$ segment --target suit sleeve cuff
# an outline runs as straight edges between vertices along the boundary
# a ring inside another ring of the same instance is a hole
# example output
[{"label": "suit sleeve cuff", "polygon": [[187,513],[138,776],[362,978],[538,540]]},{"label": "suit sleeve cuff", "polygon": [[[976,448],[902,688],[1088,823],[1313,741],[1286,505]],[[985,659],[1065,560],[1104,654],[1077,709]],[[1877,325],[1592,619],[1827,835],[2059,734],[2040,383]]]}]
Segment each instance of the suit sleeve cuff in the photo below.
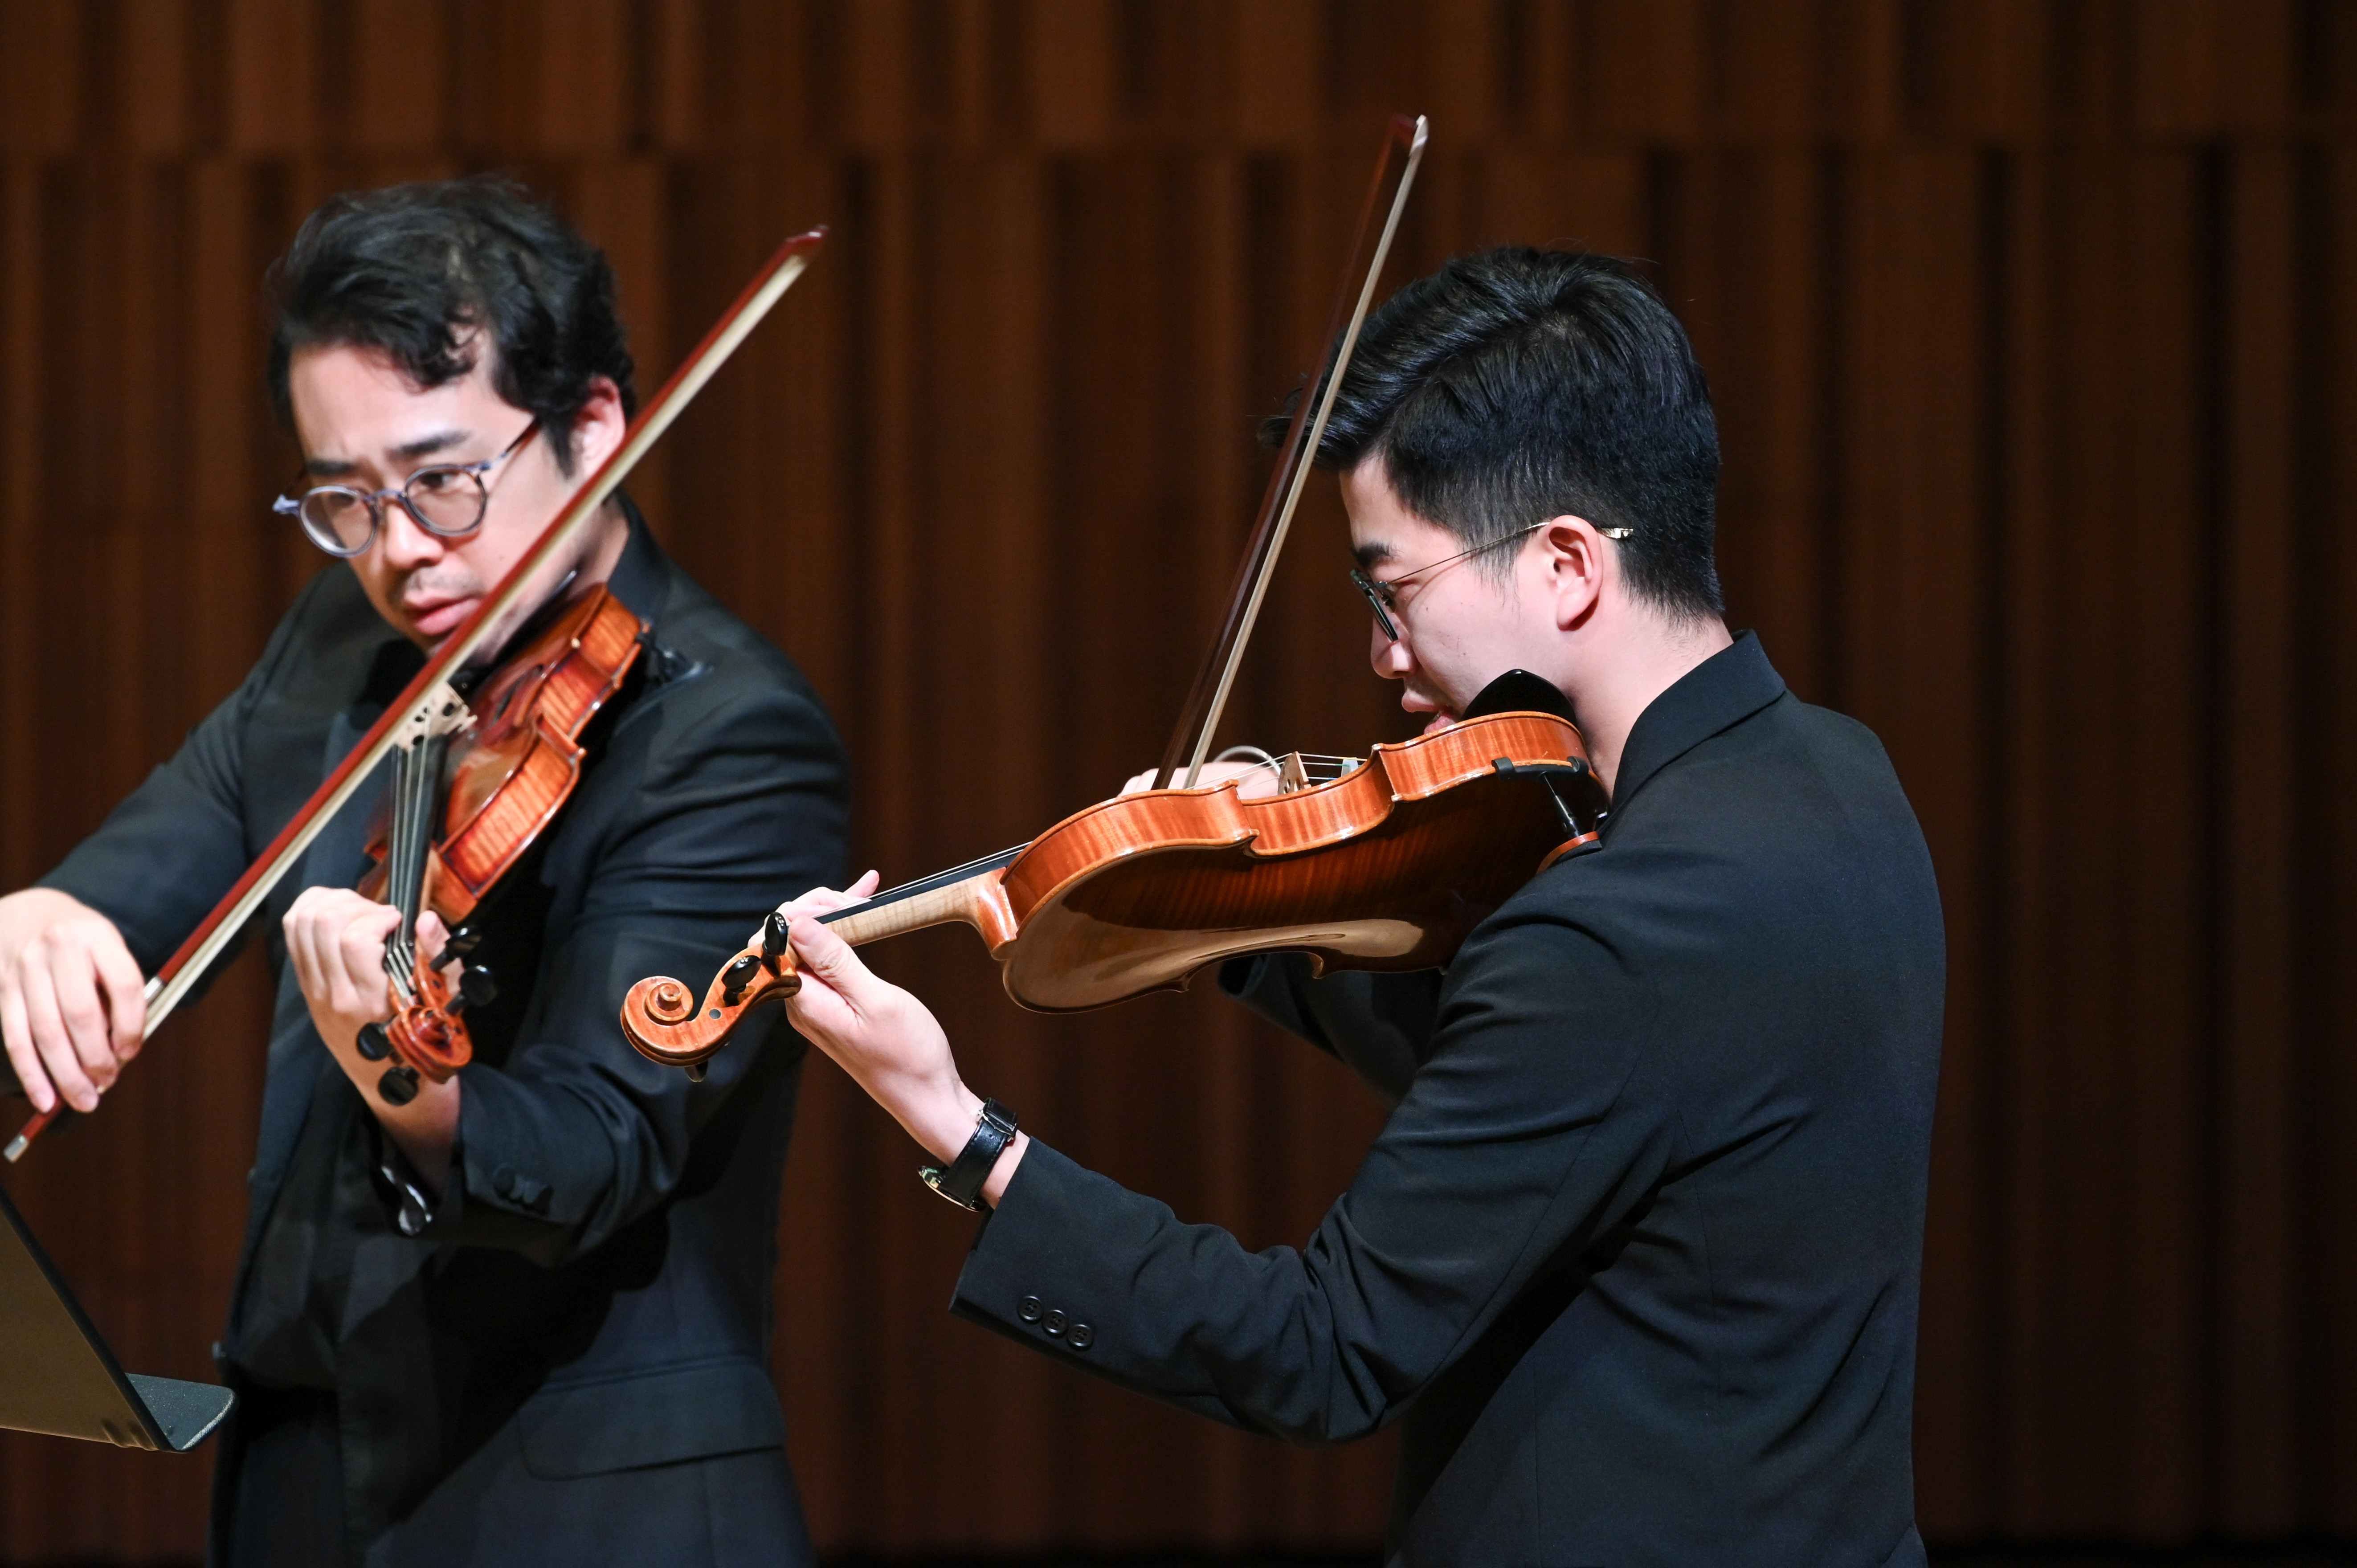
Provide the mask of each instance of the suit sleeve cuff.
[{"label": "suit sleeve cuff", "polygon": [[1094,1250],[1075,1247],[1075,1238],[1101,1232],[1107,1197],[1146,1202],[1079,1165],[1034,1137],[996,1208],[984,1219],[957,1283],[950,1310],[958,1316],[1048,1352],[1086,1357],[1095,1348],[1106,1313],[1115,1299]]}]

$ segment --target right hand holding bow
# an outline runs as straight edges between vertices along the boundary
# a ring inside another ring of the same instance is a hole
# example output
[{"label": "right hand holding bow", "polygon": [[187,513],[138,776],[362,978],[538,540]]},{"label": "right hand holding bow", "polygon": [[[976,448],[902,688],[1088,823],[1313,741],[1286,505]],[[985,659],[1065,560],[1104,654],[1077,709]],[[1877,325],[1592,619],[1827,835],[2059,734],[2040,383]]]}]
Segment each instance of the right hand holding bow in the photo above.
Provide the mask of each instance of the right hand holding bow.
[{"label": "right hand holding bow", "polygon": [[113,922],[66,893],[37,886],[0,898],[0,1036],[16,1079],[38,1111],[48,1112],[62,1101],[77,1112],[90,1112],[143,1045],[145,1014],[144,977]]}]

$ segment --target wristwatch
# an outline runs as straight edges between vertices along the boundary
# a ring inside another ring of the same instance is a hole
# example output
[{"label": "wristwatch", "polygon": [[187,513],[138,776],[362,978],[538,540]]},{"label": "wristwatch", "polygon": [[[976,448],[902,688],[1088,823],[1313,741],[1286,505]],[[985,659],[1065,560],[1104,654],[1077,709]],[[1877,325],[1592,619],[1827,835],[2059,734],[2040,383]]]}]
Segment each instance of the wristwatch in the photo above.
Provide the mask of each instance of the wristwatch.
[{"label": "wristwatch", "polygon": [[981,1212],[987,1207],[978,1195],[1002,1152],[1016,1136],[1017,1124],[1016,1113],[994,1099],[985,1099],[975,1130],[955,1160],[945,1169],[933,1165],[921,1166],[918,1174],[927,1186],[945,1198],[971,1211]]}]

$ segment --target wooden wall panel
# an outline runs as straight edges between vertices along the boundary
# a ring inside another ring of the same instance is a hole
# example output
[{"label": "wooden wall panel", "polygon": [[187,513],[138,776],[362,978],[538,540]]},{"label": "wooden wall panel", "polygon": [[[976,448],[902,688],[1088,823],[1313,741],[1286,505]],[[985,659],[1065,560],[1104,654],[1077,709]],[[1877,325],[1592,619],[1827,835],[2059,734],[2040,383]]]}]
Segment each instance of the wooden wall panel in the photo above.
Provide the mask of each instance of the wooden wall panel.
[{"label": "wooden wall panel", "polygon": [[[1721,561],[1734,621],[1758,628],[1796,692],[1865,717],[1889,746],[1931,838],[1950,924],[1951,1003],[1925,1277],[1917,1457],[1925,1528],[1945,1537],[2128,1541],[2357,1532],[2357,1063],[2338,975],[2356,938],[2357,660],[2340,625],[2356,593],[2356,26],[2314,0],[1475,0],[1340,5],[1321,0],[10,0],[0,20],[0,886],[38,875],[232,686],[317,558],[264,510],[292,462],[261,393],[260,272],[316,200],[348,185],[504,167],[551,191],[614,256],[650,388],[780,236],[824,221],[834,238],[809,278],[632,484],[670,548],[807,668],[838,715],[857,768],[856,860],[898,877],[1015,841],[1100,794],[1159,752],[1265,471],[1252,424],[1297,383],[1383,111],[1428,109],[1435,149],[1402,240],[1401,276],[1478,243],[1577,242],[1642,259],[1691,328],[1717,395],[1726,454]],[[1381,1530],[1390,1445],[1290,1452],[1114,1393],[943,1316],[967,1223],[915,1190],[907,1141],[823,1062],[808,1071],[780,1238],[778,1373],[815,1530],[835,1550],[1364,1546]],[[1059,1146],[1260,1246],[1299,1240],[1347,1180],[1380,1114],[1339,1069],[1207,996],[1169,996],[1075,1020],[1020,1015],[963,932],[931,932],[876,955],[938,1004],[970,1069]],[[203,1377],[240,1229],[267,997],[251,958],[167,1034],[103,1112],[5,1177],[132,1365]],[[1278,577],[1228,728],[1275,745],[1354,750],[1407,729],[1365,659],[1332,492],[1318,487]],[[207,1463],[0,1439],[0,1560],[160,1560],[196,1551]],[[951,1473],[926,1457],[950,1411],[990,1405],[995,1441]]]}]

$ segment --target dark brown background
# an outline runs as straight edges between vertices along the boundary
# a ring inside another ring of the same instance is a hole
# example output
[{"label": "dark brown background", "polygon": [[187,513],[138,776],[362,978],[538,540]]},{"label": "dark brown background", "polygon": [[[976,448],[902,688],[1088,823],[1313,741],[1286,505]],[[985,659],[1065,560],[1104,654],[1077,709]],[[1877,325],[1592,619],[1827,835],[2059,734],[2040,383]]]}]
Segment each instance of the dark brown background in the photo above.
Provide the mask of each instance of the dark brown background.
[{"label": "dark brown background", "polygon": [[[1406,269],[1490,241],[1572,241],[1647,259],[1697,338],[1722,410],[1727,597],[1803,695],[1864,717],[1887,741],[1933,843],[1949,919],[1952,984],[1917,1404],[1921,1519],[1939,1538],[2128,1541],[2357,1534],[2357,1076],[2336,961],[2354,934],[2357,659],[2339,623],[2352,578],[2357,16],[2331,0],[1631,0],[1318,5],[1297,0],[873,0],[832,4],[358,0],[0,2],[0,886],[42,872],[233,685],[317,557],[264,509],[292,460],[259,395],[258,274],[312,202],[339,187],[496,166],[544,185],[611,252],[651,386],[782,233],[825,221],[834,243],[632,486],[681,559],[812,671],[858,764],[857,854],[897,877],[1022,838],[1156,756],[1211,621],[1264,469],[1250,430],[1303,368],[1383,112],[1428,111],[1435,144],[1403,239]],[[823,1064],[812,1070],[780,1237],[779,1372],[817,1537],[834,1551],[1363,1545],[1380,1531],[1390,1444],[1305,1455],[1199,1424],[1027,1357],[942,1313],[969,1225],[916,1187],[909,1144]],[[1340,1069],[1208,998],[1162,998],[1080,1020],[1018,1014],[964,932],[934,932],[877,954],[938,1004],[980,1082],[1059,1146],[1259,1245],[1298,1240],[1349,1177],[1378,1112]],[[131,1366],[204,1377],[241,1227],[266,1001],[252,960],[159,1042],[102,1112],[5,1178]],[[1342,583],[1338,508],[1321,483],[1279,578],[1230,729],[1274,746],[1353,751],[1406,728],[1362,663],[1364,616]],[[0,1441],[0,1558],[168,1558],[195,1551],[209,1464],[19,1437]]]}]

